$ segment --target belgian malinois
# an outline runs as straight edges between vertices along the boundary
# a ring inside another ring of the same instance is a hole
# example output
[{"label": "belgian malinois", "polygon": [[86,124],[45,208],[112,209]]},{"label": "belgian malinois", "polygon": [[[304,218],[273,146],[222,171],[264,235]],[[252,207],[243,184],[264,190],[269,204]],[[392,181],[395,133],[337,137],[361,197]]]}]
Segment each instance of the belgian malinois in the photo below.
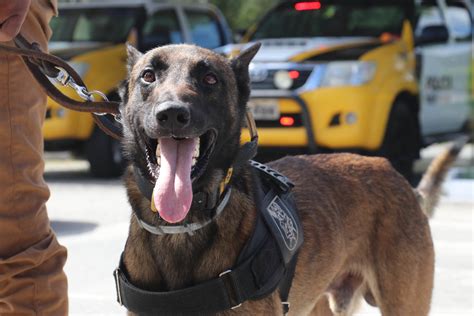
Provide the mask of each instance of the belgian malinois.
[{"label": "belgian malinois", "polygon": [[[160,47],[142,54],[132,47],[128,48],[128,78],[122,87],[124,136],[123,146],[130,164],[125,176],[126,187],[133,212],[129,234],[123,256],[124,268],[131,284],[146,291],[174,291],[218,278],[222,272],[232,268],[254,229],[257,213],[252,171],[248,163],[235,167],[228,183],[232,192],[224,209],[210,224],[192,233],[155,235],[144,229],[138,218],[156,228],[188,222],[200,223],[208,219],[208,213],[196,210],[193,200],[195,192],[217,192],[239,152],[241,134],[250,90],[249,85],[248,65],[260,46],[256,44],[231,60],[208,50],[190,45],[181,44]],[[430,308],[434,271],[434,251],[426,212],[430,212],[443,175],[455,154],[454,150],[439,159],[423,181],[423,188],[416,190],[382,158],[364,157],[352,154],[333,154],[287,157],[268,164],[290,178],[295,184],[293,191],[304,232],[304,243],[300,249],[289,296],[291,315],[350,315],[361,298],[378,307],[383,315],[427,315]],[[282,315],[282,309],[278,289],[263,298],[245,301],[240,307],[218,313],[249,315]],[[151,196],[145,196],[137,181],[138,172],[153,185]],[[427,199],[430,209],[423,211],[420,204]]]}]

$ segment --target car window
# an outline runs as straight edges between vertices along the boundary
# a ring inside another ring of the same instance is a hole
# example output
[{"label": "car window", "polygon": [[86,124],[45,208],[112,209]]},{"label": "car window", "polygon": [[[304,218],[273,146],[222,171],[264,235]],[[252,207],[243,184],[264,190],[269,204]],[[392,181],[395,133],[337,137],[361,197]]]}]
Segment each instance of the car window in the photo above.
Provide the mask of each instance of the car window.
[{"label": "car window", "polygon": [[[135,23],[138,15],[138,11],[128,8],[115,8],[106,10],[102,9],[78,9],[60,10],[59,16],[52,19],[50,25],[53,31],[51,41],[67,41],[71,42],[80,41],[107,42],[124,42],[130,30]],[[116,23],[118,19],[122,23]]]},{"label": "car window", "polygon": [[222,33],[219,22],[213,14],[209,12],[189,10],[185,10],[185,14],[187,18],[190,29],[190,34],[193,42],[198,45],[210,49],[218,47],[224,45],[222,38]]},{"label": "car window", "polygon": [[[333,0],[325,2],[285,2],[272,11],[262,20],[254,34],[252,40],[270,38],[293,37],[331,37],[350,36],[377,37],[384,33],[389,33],[400,35],[403,23],[407,16],[403,6],[388,2],[374,2],[369,6],[364,2],[340,0]],[[315,4],[311,8],[309,4]]]},{"label": "car window", "polygon": [[176,12],[175,10],[171,9],[167,10],[161,10],[148,17],[144,24],[142,33],[143,37],[141,46],[142,50],[147,50],[157,46],[173,43],[180,43],[184,42],[183,36]]},{"label": "car window", "polygon": [[431,6],[425,5],[421,7],[419,14],[419,19],[415,31],[415,35],[420,35],[423,29],[429,26],[447,25],[449,30],[452,34],[451,35],[456,39],[470,39],[471,33],[471,23],[470,14],[468,10],[464,8],[451,6],[447,7],[445,13],[446,22],[441,13],[441,10],[436,6]]},{"label": "car window", "polygon": [[447,22],[449,26],[449,30],[451,31],[454,38],[459,39],[470,39],[472,30],[471,29],[471,21],[469,12],[467,9],[459,7],[447,7],[446,12],[446,16]]}]

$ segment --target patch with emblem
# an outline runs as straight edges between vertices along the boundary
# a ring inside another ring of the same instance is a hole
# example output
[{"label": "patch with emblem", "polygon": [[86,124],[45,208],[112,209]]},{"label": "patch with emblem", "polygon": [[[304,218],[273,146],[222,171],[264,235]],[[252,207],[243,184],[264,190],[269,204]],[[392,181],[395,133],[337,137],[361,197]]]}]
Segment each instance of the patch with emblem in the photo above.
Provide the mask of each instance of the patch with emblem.
[{"label": "patch with emblem", "polygon": [[299,232],[298,226],[294,217],[280,198],[279,196],[275,196],[266,209],[268,213],[271,217],[275,226],[278,230],[280,234],[285,245],[289,251],[293,251],[297,248],[298,244]]}]

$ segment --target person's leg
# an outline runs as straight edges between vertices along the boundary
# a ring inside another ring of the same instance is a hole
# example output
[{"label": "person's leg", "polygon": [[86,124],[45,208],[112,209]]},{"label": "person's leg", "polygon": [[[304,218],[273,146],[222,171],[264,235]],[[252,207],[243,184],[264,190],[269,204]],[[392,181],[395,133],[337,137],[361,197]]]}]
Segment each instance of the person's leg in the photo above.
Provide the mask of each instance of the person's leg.
[{"label": "person's leg", "polygon": [[[67,254],[65,248],[59,245],[50,227],[45,205],[49,195],[49,191],[43,179],[43,149],[42,126],[45,114],[46,97],[32,77],[19,57],[0,52],[0,315],[67,315],[68,308],[67,293],[67,281],[63,269]],[[21,32],[28,40],[38,42],[45,50],[50,34],[48,23],[54,12],[48,0],[33,0]]]}]

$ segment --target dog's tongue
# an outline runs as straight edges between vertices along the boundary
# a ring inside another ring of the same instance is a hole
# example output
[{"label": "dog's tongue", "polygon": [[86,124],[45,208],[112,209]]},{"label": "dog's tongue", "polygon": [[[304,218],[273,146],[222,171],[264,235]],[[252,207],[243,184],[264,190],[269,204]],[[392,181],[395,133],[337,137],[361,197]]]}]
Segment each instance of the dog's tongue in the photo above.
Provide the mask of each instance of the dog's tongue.
[{"label": "dog's tongue", "polygon": [[161,217],[166,221],[170,223],[174,223],[182,221],[186,217],[191,205],[193,196],[192,191],[191,175],[192,159],[196,144],[196,139],[175,140],[171,138],[162,138],[159,142],[161,153],[161,165],[158,178],[153,191],[153,197],[155,205]]}]

